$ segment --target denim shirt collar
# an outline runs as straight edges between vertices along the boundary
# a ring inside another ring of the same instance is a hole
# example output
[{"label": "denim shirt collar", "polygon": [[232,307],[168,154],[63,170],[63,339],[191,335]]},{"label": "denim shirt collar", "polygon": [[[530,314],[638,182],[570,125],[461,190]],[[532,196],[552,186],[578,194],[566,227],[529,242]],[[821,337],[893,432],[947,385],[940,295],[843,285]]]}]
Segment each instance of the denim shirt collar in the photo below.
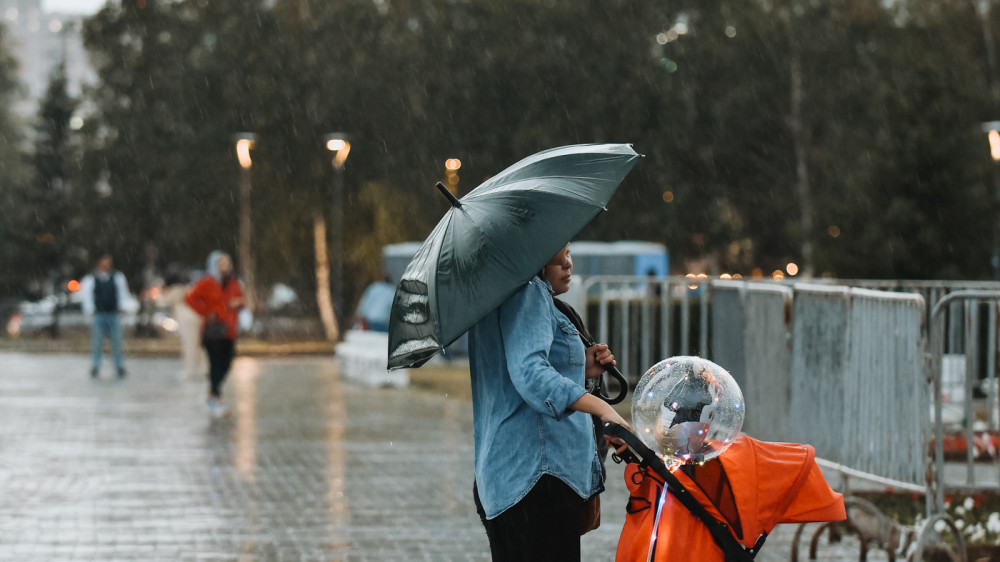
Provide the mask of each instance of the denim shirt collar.
[{"label": "denim shirt collar", "polygon": [[540,275],[536,275],[533,281],[536,281],[540,283],[542,287],[544,287],[551,296],[555,296],[554,290],[551,285],[544,277]]}]

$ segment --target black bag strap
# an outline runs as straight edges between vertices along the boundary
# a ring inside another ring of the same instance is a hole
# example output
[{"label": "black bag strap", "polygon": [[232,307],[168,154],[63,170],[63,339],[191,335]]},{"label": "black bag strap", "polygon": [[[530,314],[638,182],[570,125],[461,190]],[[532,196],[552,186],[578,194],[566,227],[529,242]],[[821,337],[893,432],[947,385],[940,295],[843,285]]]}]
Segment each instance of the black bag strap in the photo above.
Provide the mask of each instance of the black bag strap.
[{"label": "black bag strap", "polygon": [[666,484],[668,489],[691,513],[705,524],[717,546],[723,551],[726,562],[751,562],[762,547],[767,534],[762,534],[753,547],[748,549],[736,540],[730,531],[728,525],[714,518],[667,468],[655,453],[644,444],[633,434],[622,426],[609,422],[605,424],[605,434],[622,440],[629,448],[620,455],[615,455],[617,463],[622,460],[652,469]]}]

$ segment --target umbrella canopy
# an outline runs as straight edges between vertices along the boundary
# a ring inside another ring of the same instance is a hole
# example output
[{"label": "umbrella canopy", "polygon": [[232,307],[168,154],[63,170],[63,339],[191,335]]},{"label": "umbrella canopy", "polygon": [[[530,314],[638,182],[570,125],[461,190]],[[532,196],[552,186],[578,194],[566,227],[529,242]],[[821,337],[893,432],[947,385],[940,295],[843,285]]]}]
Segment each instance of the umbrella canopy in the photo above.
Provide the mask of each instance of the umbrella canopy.
[{"label": "umbrella canopy", "polygon": [[420,366],[459,337],[538,273],[551,257],[600,212],[640,156],[627,144],[592,144],[561,147],[537,153],[509,167],[479,186],[460,200],[449,195],[453,205],[418,250],[405,271],[396,289],[390,314],[388,364],[390,369]]}]

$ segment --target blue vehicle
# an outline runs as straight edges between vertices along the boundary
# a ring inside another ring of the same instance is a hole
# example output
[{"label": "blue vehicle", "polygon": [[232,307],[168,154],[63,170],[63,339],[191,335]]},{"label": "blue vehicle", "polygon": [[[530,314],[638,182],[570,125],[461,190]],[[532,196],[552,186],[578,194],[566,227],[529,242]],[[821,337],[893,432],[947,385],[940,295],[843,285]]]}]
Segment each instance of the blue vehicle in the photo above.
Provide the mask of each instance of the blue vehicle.
[{"label": "blue vehicle", "polygon": [[387,281],[380,281],[371,284],[367,287],[362,295],[355,314],[355,329],[383,332],[388,332],[390,310],[395,291],[395,286]]}]

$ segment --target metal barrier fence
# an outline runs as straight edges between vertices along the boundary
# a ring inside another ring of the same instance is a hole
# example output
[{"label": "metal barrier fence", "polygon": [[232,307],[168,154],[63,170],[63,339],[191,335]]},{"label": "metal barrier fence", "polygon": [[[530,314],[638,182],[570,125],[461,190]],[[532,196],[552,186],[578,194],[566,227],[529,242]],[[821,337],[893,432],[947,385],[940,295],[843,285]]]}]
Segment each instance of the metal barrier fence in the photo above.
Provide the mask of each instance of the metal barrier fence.
[{"label": "metal barrier fence", "polygon": [[[806,442],[814,445],[825,465],[855,477],[861,475],[883,485],[914,491],[950,487],[994,488],[1000,479],[1000,466],[986,479],[972,465],[977,459],[975,427],[995,437],[1000,415],[996,381],[997,299],[985,305],[962,302],[958,285],[878,282],[883,291],[825,283],[694,281],[685,278],[593,277],[583,283],[589,323],[601,340],[609,343],[633,384],[650,365],[670,355],[695,354],[712,359],[729,369],[743,390],[748,407],[744,430],[762,439]],[[954,361],[956,355],[963,357],[963,401],[958,407],[961,420],[976,420],[976,408],[985,409],[986,423],[963,425],[968,445],[965,483],[947,477],[939,459],[937,469],[928,473],[928,447],[933,442],[941,459],[943,414],[931,408],[942,401],[942,357]],[[926,320],[929,316],[935,332],[936,355],[929,352]],[[932,433],[932,420],[939,422]]]},{"label": "metal barrier fence", "polygon": [[[941,297],[931,311],[930,328],[929,377],[932,389],[934,431],[933,440],[933,511],[943,510],[945,488],[961,488],[967,490],[1000,489],[1000,458],[997,454],[998,419],[996,358],[997,344],[998,305],[1000,301],[1000,290],[954,290]],[[946,432],[952,441],[965,442],[964,479],[949,478],[945,458]],[[989,470],[976,470],[979,459],[989,460]],[[986,332],[982,330],[982,313],[985,308]],[[980,368],[984,355],[986,365],[984,377]],[[951,359],[950,369],[946,359]]]},{"label": "metal barrier fence", "polygon": [[[711,340],[712,360],[726,367],[743,390],[745,400],[748,405],[743,428],[749,433],[767,440],[789,440],[790,436],[781,433],[790,426],[789,406],[791,402],[792,316],[792,304],[793,292],[791,287],[773,284],[715,281],[712,285]],[[753,384],[748,384],[748,376],[752,377]]]},{"label": "metal barrier fence", "polygon": [[926,484],[927,445],[930,428],[928,416],[929,403],[924,356],[927,344],[924,325],[924,299],[916,294],[887,293],[855,288],[850,291],[851,307],[848,363],[844,373],[844,403],[843,446],[840,453],[840,463],[871,474],[918,485]]},{"label": "metal barrier fence", "polygon": [[576,308],[599,341],[608,343],[614,352],[619,369],[632,384],[636,383],[644,371],[661,359],[678,355],[697,355],[708,358],[708,342],[709,326],[707,293],[709,284],[707,280],[693,281],[683,278],[665,278],[618,276],[593,276],[587,278],[579,289],[574,288],[571,302],[577,302]]}]

